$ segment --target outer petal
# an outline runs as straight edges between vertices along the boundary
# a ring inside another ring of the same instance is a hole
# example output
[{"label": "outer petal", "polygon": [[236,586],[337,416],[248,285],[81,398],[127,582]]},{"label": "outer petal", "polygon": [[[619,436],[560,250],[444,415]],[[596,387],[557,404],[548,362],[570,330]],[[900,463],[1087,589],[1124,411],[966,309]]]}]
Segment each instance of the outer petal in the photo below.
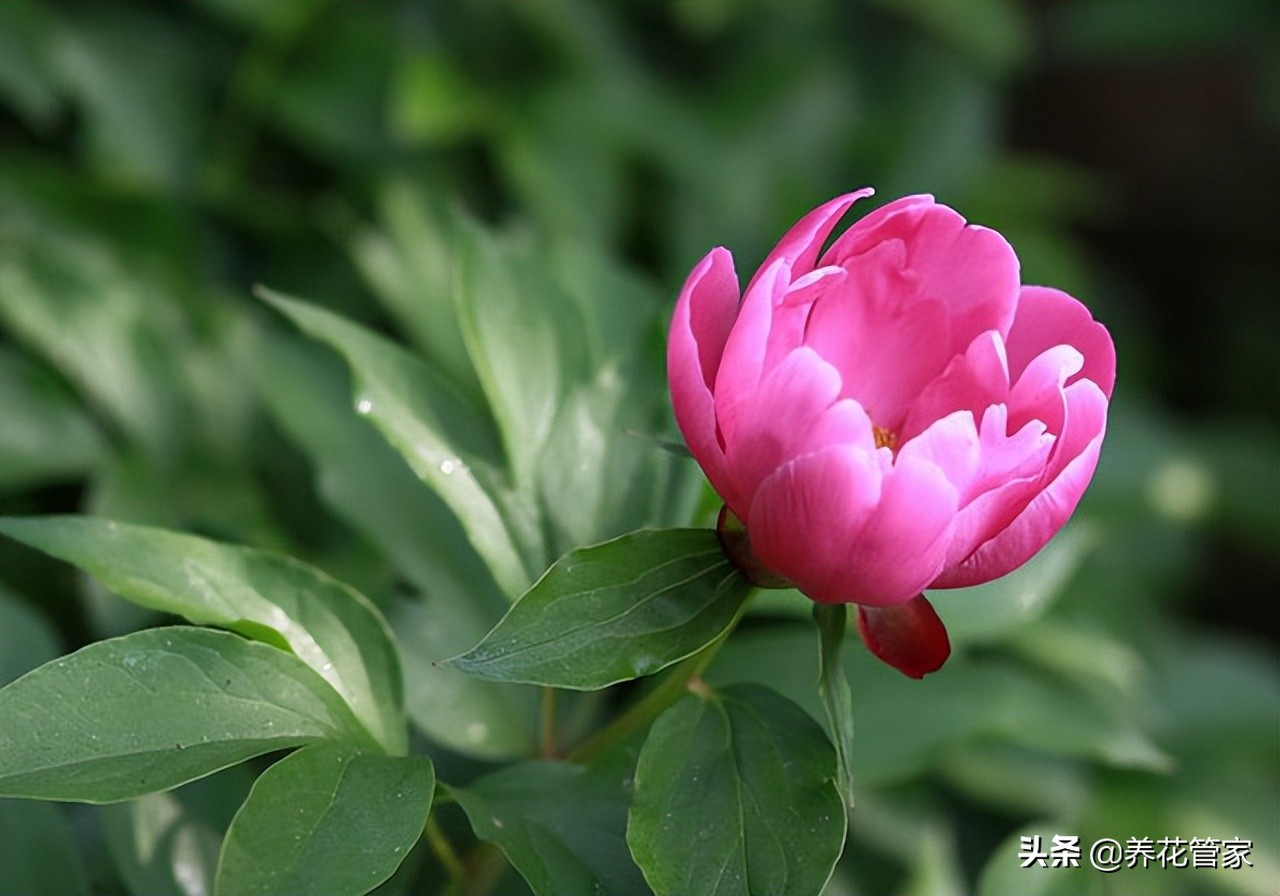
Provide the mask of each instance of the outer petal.
[{"label": "outer petal", "polygon": [[950,643],[945,627],[927,599],[922,594],[905,603],[889,607],[860,607],[857,620],[859,632],[869,650],[877,657],[910,677],[918,679],[942,666],[950,654]]},{"label": "outer petal", "polygon": [[758,273],[749,285],[748,290],[775,262],[784,261],[791,270],[802,276],[812,270],[815,265],[824,243],[843,214],[859,199],[873,195],[874,189],[864,188],[858,191],[838,196],[806,214],[786,233],[760,266]]},{"label": "outer petal", "polygon": [[1113,341],[1103,325],[1094,320],[1086,307],[1066,293],[1056,289],[1028,285],[1021,290],[1016,314],[1008,339],[1009,365],[1015,379],[1032,360],[1054,345],[1069,344],[1083,355],[1083,366],[1077,378],[1089,379],[1098,385],[1106,397],[1110,397],[1115,382],[1116,359]]},{"label": "outer petal", "polygon": [[745,519],[758,484],[785,462],[796,455],[792,445],[797,438],[811,429],[838,398],[841,384],[838,372],[809,348],[803,347],[788,354],[776,367],[765,374],[751,402],[745,405],[731,441],[726,444],[725,463],[741,506],[730,506],[740,518]]},{"label": "outer petal", "polygon": [[823,259],[823,263],[850,267],[859,264],[862,255],[884,242],[899,241],[907,248],[905,266],[919,277],[918,295],[923,299],[942,301],[949,310],[951,340],[947,357],[962,353],[978,334],[990,329],[1008,335],[1019,294],[1019,265],[1013,249],[998,232],[968,223],[956,212],[924,195],[903,198],[860,220],[841,236]]},{"label": "outer petal", "polygon": [[714,249],[694,268],[680,294],[673,317],[668,345],[667,368],[675,418],[690,450],[718,492],[723,495],[728,486],[722,450],[716,434],[716,421],[711,388],[728,336],[737,314],[738,288],[731,255],[725,249]]},{"label": "outer petal", "polygon": [[758,277],[758,281],[744,294],[737,318],[726,342],[714,385],[716,417],[724,443],[731,442],[734,438],[740,416],[753,400],[763,373],[766,350],[773,323],[773,309],[784,294],[790,281],[790,272],[785,263],[780,260]]},{"label": "outer petal", "polygon": [[763,564],[796,584],[810,598],[823,602],[850,602],[845,589],[850,563],[851,542],[881,498],[881,468],[874,455],[849,445],[838,445],[787,462],[761,484],[752,503],[747,526],[753,553]]},{"label": "outer petal", "polygon": [[[935,464],[917,458],[900,456],[886,475],[879,503],[855,538],[845,561],[846,569],[841,599],[869,606],[887,606],[911,600],[933,581],[943,567],[957,506],[957,490]],[[881,449],[880,456],[887,455],[889,449]]]},{"label": "outer petal", "polygon": [[1066,389],[1067,419],[1065,431],[1056,444],[1051,481],[1006,528],[984,543],[960,564],[942,573],[931,587],[945,588],[975,585],[997,578],[1022,565],[1045,545],[1073,513],[1095,470],[1105,430],[1107,398],[1092,381],[1082,380]]}]

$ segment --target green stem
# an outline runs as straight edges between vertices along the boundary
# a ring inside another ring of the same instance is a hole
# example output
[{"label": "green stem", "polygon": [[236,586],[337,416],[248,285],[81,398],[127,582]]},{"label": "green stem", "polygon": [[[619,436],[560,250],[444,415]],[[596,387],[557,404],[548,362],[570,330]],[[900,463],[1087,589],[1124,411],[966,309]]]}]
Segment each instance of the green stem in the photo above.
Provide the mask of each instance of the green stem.
[{"label": "green stem", "polygon": [[430,846],[448,875],[450,881],[445,891],[452,894],[464,892],[468,876],[466,868],[439,825],[435,814],[433,811],[428,818],[425,829],[425,836]]},{"label": "green stem", "polygon": [[818,692],[825,711],[837,757],[839,785],[848,809],[854,806],[852,766],[852,749],[854,734],[851,693],[840,657],[848,625],[848,607],[843,604],[814,604],[813,617],[819,636],[819,669]]},{"label": "green stem", "polygon": [[704,686],[699,679],[740,621],[750,600],[749,595],[723,632],[699,651],[678,663],[657,686],[596,734],[571,752],[568,758],[572,761],[583,763],[617,746],[637,731],[646,727],[691,689]]}]

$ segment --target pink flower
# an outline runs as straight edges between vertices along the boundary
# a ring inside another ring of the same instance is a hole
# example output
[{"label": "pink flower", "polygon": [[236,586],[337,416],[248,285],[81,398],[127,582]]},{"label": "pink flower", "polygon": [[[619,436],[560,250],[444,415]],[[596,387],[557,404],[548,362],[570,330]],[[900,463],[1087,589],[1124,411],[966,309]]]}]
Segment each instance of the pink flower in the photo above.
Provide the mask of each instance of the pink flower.
[{"label": "pink flower", "polygon": [[722,540],[749,575],[773,574],[819,602],[859,604],[859,628],[872,652],[914,678],[938,668],[950,653],[946,632],[921,590],[975,585],[1004,575],[1027,561],[1062,527],[1079,501],[1096,467],[1116,370],[1110,335],[1077,300],[1056,289],[1020,285],[1018,260],[1006,240],[924,195],[899,199],[859,220],[822,251],[838,219],[856,200],[873,192],[867,189],[832,200],[805,216],[782,238],[741,295],[730,252],[717,247],[697,264],[681,290],[668,341],[668,371],[675,415],[689,448],[723,501]]}]

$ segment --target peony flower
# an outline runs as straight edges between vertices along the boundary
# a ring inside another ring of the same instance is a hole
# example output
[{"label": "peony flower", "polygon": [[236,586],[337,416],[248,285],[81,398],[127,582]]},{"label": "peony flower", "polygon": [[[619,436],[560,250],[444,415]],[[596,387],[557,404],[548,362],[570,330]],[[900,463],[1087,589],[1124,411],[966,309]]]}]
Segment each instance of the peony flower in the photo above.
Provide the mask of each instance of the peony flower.
[{"label": "peony flower", "polygon": [[914,678],[939,668],[949,653],[948,635],[921,591],[976,585],[1013,571],[1040,550],[1072,514],[1095,470],[1115,376],[1115,352],[1110,336],[1082,304],[1060,290],[1020,284],[1018,259],[1005,239],[925,195],[901,198],[865,216],[823,249],[839,217],[870,188],[832,200],[806,215],[786,234],[741,294],[730,252],[717,247],[697,264],[681,290],[668,341],[668,372],[675,416],[691,452],[724,502],[720,540],[743,571],[759,584],[791,584],[817,603],[857,603],[859,629],[872,653]]}]

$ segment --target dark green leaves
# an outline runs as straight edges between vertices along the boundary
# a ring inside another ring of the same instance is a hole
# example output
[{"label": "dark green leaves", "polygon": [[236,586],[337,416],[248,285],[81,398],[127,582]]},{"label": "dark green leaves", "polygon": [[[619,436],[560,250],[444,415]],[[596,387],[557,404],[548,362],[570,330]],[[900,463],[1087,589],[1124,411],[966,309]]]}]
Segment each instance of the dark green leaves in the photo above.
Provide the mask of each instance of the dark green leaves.
[{"label": "dark green leaves", "polygon": [[121,596],[143,606],[183,616],[194,623],[218,625],[290,650],[328,682],[345,699],[375,739],[389,752],[405,750],[402,679],[390,634],[378,612],[356,591],[289,557],[216,543],[192,536],[84,517],[0,518],[2,533],[83,568]]},{"label": "dark green leaves", "polygon": [[694,653],[725,631],[738,613],[750,589],[722,554],[713,531],[679,530],[641,530],[597,546],[572,552],[554,564],[474,649],[447,662],[450,666],[482,678],[590,690],[655,672]]},{"label": "dark green leaves", "polygon": [[0,691],[0,795],[104,803],[170,788],[259,754],[324,739],[373,747],[363,729],[335,691],[293,654],[223,632],[183,627],[153,629],[94,644],[37,669]]},{"label": "dark green leaves", "polygon": [[634,896],[645,892],[645,883],[627,850],[625,831],[629,796],[627,785],[635,760],[634,749],[625,757],[614,755],[606,765],[591,768],[567,763],[529,762],[511,766],[450,792],[466,812],[478,837],[499,845],[538,896],[590,893],[600,896]]},{"label": "dark green leaves", "polygon": [[426,363],[392,342],[334,314],[263,289],[261,294],[311,336],[329,344],[345,357],[352,370],[358,392],[356,410],[373,422],[425,483],[432,487],[452,510],[497,581],[508,594],[519,594],[541,570],[544,547],[531,509],[506,486],[499,471],[496,439],[490,423]]},{"label": "dark green leaves", "polygon": [[688,695],[660,717],[654,725],[640,755],[627,834],[631,852],[657,896],[753,894],[757,896],[813,896],[822,890],[843,847],[847,819],[836,784],[836,757],[823,731],[804,711],[776,693],[752,684]]},{"label": "dark green leaves", "polygon": [[216,886],[217,896],[275,896],[279,894],[354,896],[368,892],[392,875],[420,835],[431,806],[435,782],[432,766],[428,758],[364,755],[328,744],[316,744],[295,752],[263,772],[232,823],[223,846]]}]

